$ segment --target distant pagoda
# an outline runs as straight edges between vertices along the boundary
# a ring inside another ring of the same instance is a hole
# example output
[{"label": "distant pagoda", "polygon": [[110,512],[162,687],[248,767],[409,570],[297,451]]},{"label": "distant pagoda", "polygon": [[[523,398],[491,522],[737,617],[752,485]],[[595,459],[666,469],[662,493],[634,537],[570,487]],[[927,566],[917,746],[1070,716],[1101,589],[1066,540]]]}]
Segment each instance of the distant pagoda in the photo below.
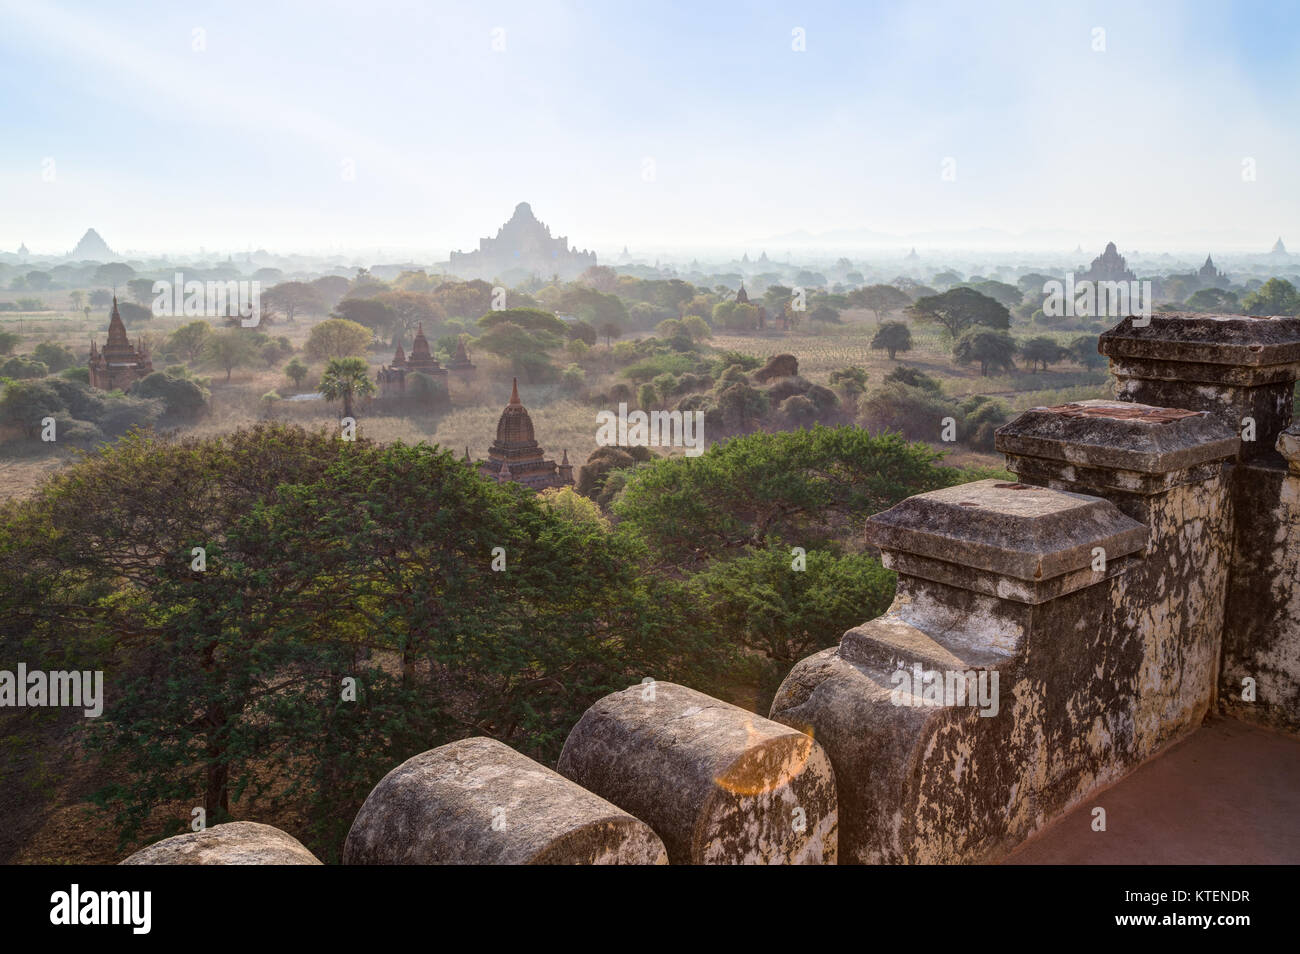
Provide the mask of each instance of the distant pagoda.
[{"label": "distant pagoda", "polygon": [[1207,254],[1206,261],[1197,273],[1199,280],[1206,285],[1214,285],[1227,282],[1227,274],[1217,269],[1212,259],[1212,255]]},{"label": "distant pagoda", "polygon": [[377,376],[381,398],[398,398],[404,396],[406,387],[406,378],[409,373],[421,373],[437,379],[445,380],[448,372],[432,354],[426,337],[423,332],[422,323],[418,323],[409,358],[399,341],[393,361],[379,370]]},{"label": "distant pagoda", "polygon": [[497,236],[480,238],[478,250],[469,252],[451,251],[448,269],[462,279],[491,279],[510,271],[519,270],[550,276],[557,275],[563,279],[571,279],[598,263],[594,252],[570,247],[567,236],[552,236],[549,227],[538,220],[527,202],[521,202],[516,207],[512,216],[498,231]]},{"label": "distant pagoda", "polygon": [[479,464],[480,473],[501,483],[519,483],[535,491],[556,487],[572,486],[574,482],[572,465],[568,461],[566,448],[560,463],[544,458],[544,451],[535,438],[534,428],[530,416],[520,400],[516,377],[512,386],[512,394],[498,421],[496,437],[489,450],[489,459]]},{"label": "distant pagoda", "polygon": [[464,374],[474,372],[476,367],[470,360],[464,341],[463,337],[458,337],[456,351],[448,363],[447,367],[450,371]]},{"label": "distant pagoda", "polygon": [[141,340],[134,346],[130,343],[114,295],[108,333],[107,342],[102,350],[97,349],[96,341],[92,338],[88,363],[91,387],[106,390],[119,389],[125,391],[136,381],[152,373],[153,367],[147,345]]},{"label": "distant pagoda", "polygon": [[1094,259],[1088,269],[1082,272],[1076,272],[1075,277],[1076,281],[1132,281],[1136,279],[1135,273],[1128,269],[1126,259],[1120,255],[1114,242],[1109,242],[1101,255]]}]

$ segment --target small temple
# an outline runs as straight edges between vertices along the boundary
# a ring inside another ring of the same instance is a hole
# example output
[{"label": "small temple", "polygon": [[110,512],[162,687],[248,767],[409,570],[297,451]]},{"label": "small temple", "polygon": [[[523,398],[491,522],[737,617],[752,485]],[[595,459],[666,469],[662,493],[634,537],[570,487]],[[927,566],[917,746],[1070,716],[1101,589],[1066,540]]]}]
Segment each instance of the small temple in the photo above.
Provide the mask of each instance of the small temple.
[{"label": "small temple", "polygon": [[[519,483],[535,491],[556,487],[573,486],[573,466],[568,461],[566,448],[559,465],[553,459],[544,459],[544,451],[535,438],[533,423],[519,396],[516,377],[512,387],[512,394],[498,421],[496,437],[490,448],[488,460],[480,462],[478,466],[480,473],[501,483]],[[468,448],[464,460],[469,461]]]},{"label": "small temple", "polygon": [[476,366],[470,361],[464,341],[464,337],[458,337],[457,345],[455,353],[449,361],[447,366],[450,371],[455,372],[473,372]]},{"label": "small temple", "polygon": [[1226,273],[1218,270],[1214,263],[1210,254],[1208,254],[1205,262],[1198,272],[1198,278],[1204,283],[1212,285],[1221,282],[1226,282],[1227,278]]},{"label": "small temple", "polygon": [[151,357],[146,344],[142,340],[133,346],[127,336],[124,324],[121,318],[116,297],[114,295],[106,345],[100,351],[92,337],[88,364],[91,387],[107,390],[126,390],[137,381],[153,372]]},{"label": "small temple", "polygon": [[421,373],[437,379],[445,379],[448,372],[432,354],[426,337],[422,328],[422,323],[418,323],[409,358],[399,341],[392,362],[377,372],[377,381],[380,387],[381,398],[392,398],[405,395],[406,377],[408,373]]},{"label": "small temple", "polygon": [[767,313],[764,305],[752,303],[745,289],[742,281],[734,302],[738,304],[748,305],[756,309],[756,319],[755,330],[763,330],[766,326]]}]

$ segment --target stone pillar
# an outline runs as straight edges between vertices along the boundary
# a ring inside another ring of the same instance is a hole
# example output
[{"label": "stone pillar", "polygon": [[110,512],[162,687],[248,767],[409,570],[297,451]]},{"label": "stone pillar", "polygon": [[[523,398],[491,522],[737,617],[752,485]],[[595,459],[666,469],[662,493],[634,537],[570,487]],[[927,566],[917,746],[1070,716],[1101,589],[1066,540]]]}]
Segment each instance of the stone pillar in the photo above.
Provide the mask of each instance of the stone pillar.
[{"label": "stone pillar", "polygon": [[343,858],[344,864],[663,864],[668,861],[662,842],[646,824],[497,740],[480,737],[460,740],[417,755],[391,771],[368,796],[347,837]]},{"label": "stone pillar", "polygon": [[1110,357],[1121,400],[1211,412],[1244,437],[1231,478],[1233,548],[1223,624],[1221,674],[1218,685],[1220,705],[1227,713],[1291,731],[1300,731],[1300,640],[1295,589],[1297,535],[1300,513],[1292,503],[1295,485],[1285,456],[1294,439],[1290,430],[1295,383],[1300,372],[1300,318],[1185,315],[1154,315],[1149,326],[1137,329],[1131,317],[1101,336],[1099,350]]},{"label": "stone pillar", "polygon": [[1138,690],[1140,649],[1120,633],[1115,580],[1140,562],[1148,530],[1103,499],[1023,484],[986,480],[915,496],[868,520],[868,536],[899,576],[895,601],[886,615],[847,632],[838,646],[802,660],[785,679],[772,705],[772,718],[811,733],[825,749],[834,767],[840,808],[840,859],[847,863],[974,862],[995,860],[1095,787],[1118,777],[1132,760],[1132,700]]},{"label": "stone pillar", "polygon": [[663,838],[672,864],[834,864],[837,856],[837,810],[833,772],[824,752],[809,736],[691,689],[675,684],[661,682],[637,686],[602,698],[587,711],[569,735],[557,766],[561,773],[646,821]]},{"label": "stone pillar", "polygon": [[120,863],[124,865],[321,865],[320,861],[305,847],[290,835],[269,825],[244,821],[216,825],[199,832],[188,833],[167,838],[136,852]]},{"label": "stone pillar", "polygon": [[1220,702],[1226,714],[1300,735],[1300,425],[1293,425],[1279,435],[1276,448],[1285,463],[1258,460],[1236,468],[1236,550],[1227,604]]},{"label": "stone pillar", "polygon": [[1244,459],[1270,455],[1279,434],[1291,421],[1293,389],[1300,369],[1300,318],[1164,313],[1153,315],[1146,326],[1138,327],[1131,316],[1100,336],[1099,351],[1110,358],[1111,370],[1117,379],[1117,396],[1122,400],[1155,406],[1211,412],[1241,434],[1247,417],[1254,421],[1254,440],[1242,440],[1241,455]]},{"label": "stone pillar", "polygon": [[1119,590],[1121,639],[1141,648],[1140,677],[1135,698],[1132,755],[1140,760],[1199,725],[1214,699],[1232,549],[1231,465],[1241,444],[1233,426],[1210,412],[1163,408],[1127,402],[1095,400],[1029,410],[997,431],[995,442],[1021,481],[1105,498],[1149,529],[1144,562],[1125,576]]}]

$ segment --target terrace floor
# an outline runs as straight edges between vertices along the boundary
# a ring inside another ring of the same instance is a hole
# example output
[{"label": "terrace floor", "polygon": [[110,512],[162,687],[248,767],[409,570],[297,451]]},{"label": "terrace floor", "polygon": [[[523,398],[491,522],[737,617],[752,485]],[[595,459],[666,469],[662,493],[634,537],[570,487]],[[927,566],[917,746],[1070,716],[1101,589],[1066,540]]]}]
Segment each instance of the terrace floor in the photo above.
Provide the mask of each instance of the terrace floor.
[{"label": "terrace floor", "polygon": [[[1018,848],[1004,861],[1008,864],[1300,864],[1300,739],[1219,716],[1106,790],[1099,793]],[[1092,810],[1099,805],[1106,810],[1107,831],[1092,831]]]}]

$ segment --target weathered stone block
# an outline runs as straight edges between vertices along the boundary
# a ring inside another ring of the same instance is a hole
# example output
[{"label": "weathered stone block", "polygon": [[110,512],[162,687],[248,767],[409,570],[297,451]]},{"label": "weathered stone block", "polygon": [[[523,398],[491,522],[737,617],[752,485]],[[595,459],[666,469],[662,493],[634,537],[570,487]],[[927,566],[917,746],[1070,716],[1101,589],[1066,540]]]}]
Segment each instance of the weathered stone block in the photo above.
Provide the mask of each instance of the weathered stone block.
[{"label": "weathered stone block", "polygon": [[835,863],[837,856],[837,810],[833,772],[824,751],[808,735],[685,687],[664,682],[634,687],[605,697],[589,708],[567,739],[558,766],[560,772],[648,822],[663,839],[673,864]]},{"label": "weathered stone block", "polygon": [[1117,380],[1117,398],[1158,407],[1208,411],[1239,433],[1247,417],[1254,422],[1254,440],[1243,440],[1239,455],[1244,459],[1270,455],[1278,434],[1291,421],[1291,393],[1300,370],[1300,319],[1284,316],[1262,318],[1234,315],[1154,314],[1145,326],[1138,326],[1131,316],[1100,336],[1099,351],[1111,358],[1111,369]]},{"label": "weathered stone block", "polygon": [[1025,603],[1036,603],[1099,581],[1093,568],[1097,547],[1115,561],[1145,546],[1146,529],[1097,497],[1053,491],[1036,486],[990,479],[951,487],[912,497],[867,521],[866,534],[869,541],[884,551],[886,565],[906,574]]},{"label": "weathered stone block", "polygon": [[460,740],[412,757],[390,772],[369,795],[347,836],[343,858],[344,864],[663,864],[668,860],[662,842],[647,825],[594,794],[496,740],[481,737]]},{"label": "weathered stone block", "polygon": [[122,865],[321,865],[320,861],[295,838],[272,826],[253,822],[242,821],[217,825],[200,832],[184,834],[165,839],[138,851],[122,861]]},{"label": "weathered stone block", "polygon": [[1078,492],[1097,493],[1109,490],[1144,495],[1164,492],[1176,484],[1194,482],[1223,469],[1226,461],[1236,457],[1240,440],[1237,432],[1208,412],[1155,407],[1131,402],[1090,400],[1053,407],[1033,407],[996,431],[995,448],[1008,456],[1009,466],[1023,480],[1032,475],[1032,482]]}]

